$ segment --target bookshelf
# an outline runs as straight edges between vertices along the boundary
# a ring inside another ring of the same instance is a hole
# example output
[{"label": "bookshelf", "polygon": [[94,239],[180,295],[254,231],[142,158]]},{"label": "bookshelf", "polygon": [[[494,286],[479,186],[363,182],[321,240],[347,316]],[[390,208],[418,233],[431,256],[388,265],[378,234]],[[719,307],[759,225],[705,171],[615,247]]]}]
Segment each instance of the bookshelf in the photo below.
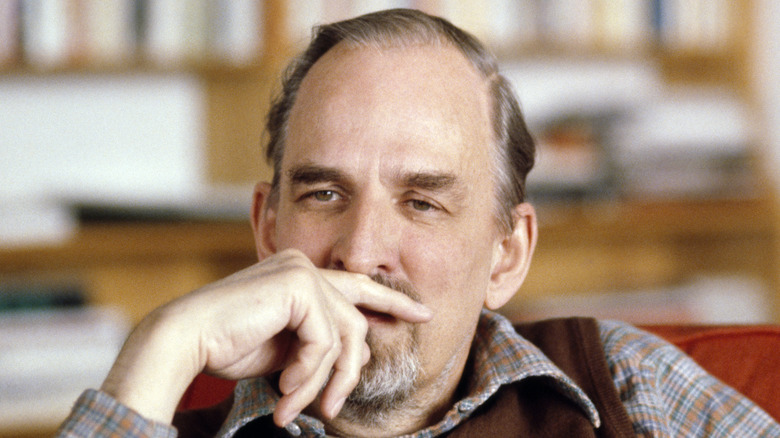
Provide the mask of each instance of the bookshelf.
[{"label": "bookshelf", "polygon": [[[501,0],[496,2],[465,0],[384,0],[373,2],[342,0],[337,2],[290,0],[248,0],[186,3],[167,0],[113,2],[115,11],[98,1],[34,1],[36,22],[29,23],[19,0],[9,0],[0,9],[0,26],[8,37],[0,47],[0,79],[11,76],[62,75],[110,75],[140,73],[194,74],[201,80],[206,96],[206,147],[208,180],[221,183],[244,183],[267,175],[267,168],[257,160],[246,160],[247,155],[259,157],[263,122],[269,99],[278,86],[278,74],[293,54],[303,46],[314,23],[339,19],[382,7],[412,6],[446,17],[482,38],[502,60],[543,58],[580,59],[649,59],[658,66],[669,84],[726,87],[738,93],[743,99],[752,99],[750,51],[752,1],[650,0],[609,2],[601,0]],[[95,39],[84,24],[102,18],[119,23],[102,49],[88,42]],[[250,13],[257,16],[256,20],[238,20],[237,31],[223,24],[231,19],[207,19],[215,10],[237,3],[228,12],[238,17]],[[199,26],[181,24],[190,17],[198,17]],[[20,37],[30,33],[45,33],[41,38]],[[171,14],[179,19],[155,18]],[[226,49],[234,41],[235,51]],[[517,16],[520,24],[510,19]]]},{"label": "bookshelf", "polygon": [[[325,8],[325,1],[271,0],[259,2],[258,20],[248,25],[254,33],[247,52],[234,56],[182,48],[185,52],[169,59],[148,55],[135,38],[123,55],[85,57],[83,49],[43,61],[25,54],[23,46],[7,47],[6,33],[13,13],[8,6],[17,2],[0,2],[0,78],[75,75],[85,78],[136,74],[195,75],[205,91],[207,180],[216,184],[246,184],[271,177],[260,153],[263,122],[270,96],[278,86],[278,73],[305,40],[311,23],[337,19],[365,11],[366,4],[386,6],[410,5],[445,16],[487,40],[502,60],[565,59],[603,60],[647,59],[661,70],[664,82],[674,87],[692,86],[730,89],[751,106],[756,92],[750,84],[753,4],[752,0],[658,0],[608,2],[601,0],[504,0],[494,1],[434,0],[365,2],[340,0],[336,9]],[[522,313],[523,298],[604,290],[659,287],[684,281],[692,276],[712,274],[743,275],[759,279],[772,294],[774,321],[780,321],[780,279],[776,273],[780,258],[777,202],[761,167],[761,145],[754,145],[757,188],[750,196],[688,200],[615,198],[540,206],[540,243],[527,281],[517,298],[503,309],[509,316]],[[234,220],[134,221],[84,223],[69,240],[53,245],[0,249],[0,279],[51,279],[81,286],[91,303],[120,306],[134,323],[159,304],[253,263],[256,259],[249,223]],[[665,7],[692,15],[677,22],[679,27],[707,9],[717,16],[707,25],[693,26],[699,33],[684,34],[671,25],[661,26],[658,9]],[[52,425],[33,420],[12,430],[0,423],[0,436],[49,436]],[[577,16],[565,11],[588,11],[586,23],[577,24]],[[78,1],[42,0],[52,8]],[[507,19],[520,11],[532,11],[519,18],[521,26]],[[162,7],[178,0],[158,0]],[[192,2],[201,7],[213,2]]]}]

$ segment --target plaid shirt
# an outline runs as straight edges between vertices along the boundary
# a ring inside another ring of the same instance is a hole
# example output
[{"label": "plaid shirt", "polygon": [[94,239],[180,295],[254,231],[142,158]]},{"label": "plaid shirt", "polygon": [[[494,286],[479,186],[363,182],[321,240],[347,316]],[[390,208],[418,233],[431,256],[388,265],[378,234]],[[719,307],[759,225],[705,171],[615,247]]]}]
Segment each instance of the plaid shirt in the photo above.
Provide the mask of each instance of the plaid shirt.
[{"label": "plaid shirt", "polygon": [[[638,436],[659,437],[780,437],[780,426],[767,414],[743,397],[708,374],[675,347],[660,339],[623,323],[605,321],[600,323],[601,336],[614,381]],[[549,376],[556,382],[554,387],[579,406],[596,427],[600,424],[599,415],[586,395],[533,345],[518,335],[506,319],[492,312],[483,311],[473,346],[474,362],[469,376],[468,395],[456,403],[440,422],[410,436],[419,438],[434,437],[454,428],[497,391],[503,385],[534,376]],[[59,436],[77,437],[98,436],[152,437],[173,437],[177,433],[172,427],[148,421],[99,391],[88,390],[81,397],[59,432]],[[234,407],[217,436],[228,438],[253,419],[271,414],[279,396],[264,379],[248,379],[236,386]],[[287,429],[291,436],[324,436],[324,428],[320,420],[301,414]]]}]

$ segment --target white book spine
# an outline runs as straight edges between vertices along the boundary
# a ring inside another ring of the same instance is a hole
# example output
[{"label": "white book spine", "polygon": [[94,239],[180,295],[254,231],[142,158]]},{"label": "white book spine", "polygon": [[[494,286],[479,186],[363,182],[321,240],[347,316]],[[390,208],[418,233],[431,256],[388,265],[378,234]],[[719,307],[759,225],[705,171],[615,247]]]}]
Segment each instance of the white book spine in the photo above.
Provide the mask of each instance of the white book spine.
[{"label": "white book spine", "polygon": [[235,65],[248,64],[258,59],[262,48],[264,27],[263,10],[263,3],[258,0],[223,0],[212,3],[210,26],[211,49],[217,58]]},{"label": "white book spine", "polygon": [[73,32],[70,12],[71,2],[60,0],[23,0],[23,49],[28,62],[33,65],[46,68],[54,67],[67,63],[71,53],[71,32]]},{"label": "white book spine", "polygon": [[134,6],[132,0],[82,0],[84,10],[82,17],[85,36],[85,55],[89,63],[98,64],[115,64],[130,61],[134,55],[135,40],[134,17]]}]

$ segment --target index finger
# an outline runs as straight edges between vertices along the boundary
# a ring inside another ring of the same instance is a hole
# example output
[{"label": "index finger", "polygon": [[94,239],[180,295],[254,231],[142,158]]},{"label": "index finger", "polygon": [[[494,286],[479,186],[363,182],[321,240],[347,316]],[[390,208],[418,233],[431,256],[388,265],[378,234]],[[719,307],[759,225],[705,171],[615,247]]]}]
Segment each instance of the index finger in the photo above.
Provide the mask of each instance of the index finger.
[{"label": "index finger", "polygon": [[423,304],[402,293],[378,283],[365,275],[333,270],[322,269],[321,272],[325,279],[351,303],[356,306],[360,306],[373,311],[389,314],[394,317],[408,322],[417,323],[430,321],[433,316],[432,310]]}]

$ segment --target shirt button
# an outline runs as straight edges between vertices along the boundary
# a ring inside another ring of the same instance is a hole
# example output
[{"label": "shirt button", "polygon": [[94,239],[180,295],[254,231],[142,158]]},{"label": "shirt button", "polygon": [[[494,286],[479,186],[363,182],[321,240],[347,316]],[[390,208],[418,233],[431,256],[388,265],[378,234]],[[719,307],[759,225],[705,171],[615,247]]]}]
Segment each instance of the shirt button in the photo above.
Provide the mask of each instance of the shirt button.
[{"label": "shirt button", "polygon": [[300,427],[295,422],[288,424],[285,428],[289,434],[296,437],[301,435],[302,431]]},{"label": "shirt button", "polygon": [[458,407],[458,411],[462,413],[466,413],[470,412],[475,409],[475,405],[472,401],[465,400],[460,403]]}]

